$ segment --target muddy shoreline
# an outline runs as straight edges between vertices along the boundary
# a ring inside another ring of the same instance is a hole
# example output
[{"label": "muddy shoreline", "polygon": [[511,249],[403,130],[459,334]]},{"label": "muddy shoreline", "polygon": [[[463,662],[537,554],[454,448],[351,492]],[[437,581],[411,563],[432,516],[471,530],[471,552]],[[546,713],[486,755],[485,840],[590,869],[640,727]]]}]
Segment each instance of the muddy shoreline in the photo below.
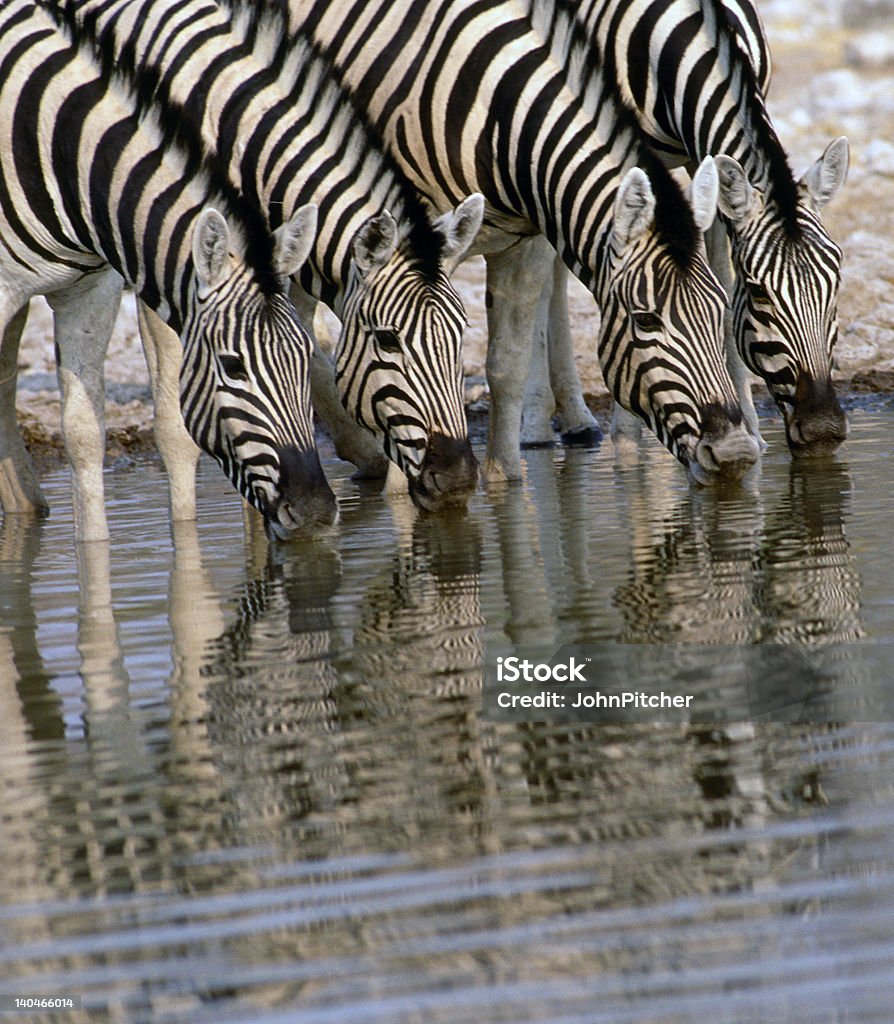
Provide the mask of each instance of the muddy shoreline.
[{"label": "muddy shoreline", "polygon": [[[139,402],[140,410],[134,421],[117,423],[107,428],[105,465],[113,466],[134,456],[158,458],[152,427],[152,402]],[[20,428],[31,458],[38,470],[58,466],[65,458],[60,427],[30,416],[20,419]],[[894,395],[894,371],[861,371],[838,390],[839,398],[846,411],[865,404],[867,398]],[[479,399],[467,407],[469,430],[473,442],[484,443],[487,427],[487,404]],[[608,437],[611,415],[611,402],[607,393],[603,391],[597,394],[585,393],[585,398],[604,434]],[[760,416],[779,416],[767,391],[754,389],[755,404]],[[318,442],[325,444],[329,438],[324,426],[317,421]],[[135,411],[131,402],[128,411]],[[557,433],[556,444],[561,444]]]}]

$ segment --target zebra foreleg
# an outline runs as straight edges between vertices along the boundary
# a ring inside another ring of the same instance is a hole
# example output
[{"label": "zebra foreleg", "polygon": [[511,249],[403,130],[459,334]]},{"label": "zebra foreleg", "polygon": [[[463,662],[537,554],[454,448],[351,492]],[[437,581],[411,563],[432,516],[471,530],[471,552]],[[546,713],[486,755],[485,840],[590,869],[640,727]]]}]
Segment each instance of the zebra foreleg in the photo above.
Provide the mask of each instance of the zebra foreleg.
[{"label": "zebra foreleg", "polygon": [[379,479],[386,476],[390,463],[381,446],[373,435],[349,416],[341,403],[336,387],[334,366],[331,360],[314,341],[311,363],[311,398],[314,410],[328,429],[339,458],[352,463],[357,467],[352,479]]},{"label": "zebra foreleg", "polygon": [[196,516],[196,474],[200,451],[187,430],[182,417],[180,402],[180,372],[182,360],[182,344],[180,338],[151,310],[142,303],[137,302],[138,320],[141,339],[147,364],[154,407],[154,432],[156,445],[168,478],[171,521],[195,520]]},{"label": "zebra foreleg", "polygon": [[552,271],[553,250],[543,235],[524,236],[503,252],[486,254],[488,341],[486,371],[490,394],[487,453],[483,472],[487,483],[521,479],[523,475],[519,447],[523,405],[531,360],[532,339],[540,300]]},{"label": "zebra foreleg", "polygon": [[574,357],[574,348],[567,297],[568,270],[559,258],[553,254],[552,275],[547,280],[537,308],[537,321],[533,335],[532,352],[522,417],[521,440],[523,448],[553,443],[553,416],[564,444],[594,444],[603,437],[600,427],[584,401],[582,388]]},{"label": "zebra foreleg", "polygon": [[575,362],[567,294],[569,278],[569,270],[559,258],[555,257],[553,263],[553,277],[549,297],[547,347],[549,362],[549,376],[551,388],[555,399],[558,428],[565,444],[594,444],[601,439],[602,433],[596,420],[585,403],[580,379]]},{"label": "zebra foreleg", "polygon": [[105,395],[103,365],[120,303],[124,282],[117,272],[109,267],[85,276],[68,288],[46,295],[54,314],[54,332],[57,356],[57,372],[62,404],[62,428],[66,453],[72,473],[73,511],[76,541],[105,541],[109,538],[104,499],[103,463],[105,451],[104,401]]},{"label": "zebra foreleg", "polygon": [[532,338],[531,357],[523,404],[520,437],[521,447],[539,447],[553,445],[555,438],[551,419],[556,411],[556,400],[551,386],[548,341],[550,326],[549,322],[552,284],[547,281],[538,303]]},{"label": "zebra foreleg", "polygon": [[20,341],[28,315],[27,302],[8,322],[0,343],[0,504],[6,514],[19,513],[41,516],[48,514],[49,507],[41,489],[18,427],[16,415],[16,397],[18,358]]}]

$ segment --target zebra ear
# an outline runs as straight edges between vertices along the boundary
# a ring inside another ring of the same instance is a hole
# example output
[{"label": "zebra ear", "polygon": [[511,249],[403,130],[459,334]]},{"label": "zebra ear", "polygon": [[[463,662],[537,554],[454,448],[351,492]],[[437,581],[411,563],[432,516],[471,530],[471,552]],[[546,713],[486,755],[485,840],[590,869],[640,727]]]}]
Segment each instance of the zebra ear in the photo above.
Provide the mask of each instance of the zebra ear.
[{"label": "zebra ear", "polygon": [[397,224],[388,210],[367,220],[359,231],[353,242],[353,254],[355,263],[361,275],[365,278],[389,260],[397,249]]},{"label": "zebra ear", "polygon": [[719,180],[716,165],[713,158],[709,156],[702,161],[692,178],[687,193],[693,210],[694,220],[699,231],[704,232],[708,230],[715,219],[719,195]]},{"label": "zebra ear", "polygon": [[460,203],[453,211],[442,216],[436,221],[435,227],[445,238],[442,254],[446,273],[450,274],[462,260],[477,235],[483,221],[485,201],[481,193],[473,193]]},{"label": "zebra ear", "polygon": [[314,204],[308,204],[297,210],[290,220],[282,224],[274,233],[274,268],[277,274],[284,279],[288,278],[296,274],[308,259],[315,239],[317,227],[318,207]]},{"label": "zebra ear", "polygon": [[615,199],[614,210],[613,240],[625,248],[650,228],[654,216],[655,200],[649,179],[642,169],[634,167],[625,174]]},{"label": "zebra ear", "polygon": [[193,232],[192,245],[192,254],[195,271],[198,281],[198,291],[200,296],[206,295],[229,276],[229,232],[226,220],[216,209],[209,207],[202,211]]},{"label": "zebra ear", "polygon": [[829,203],[845,183],[849,164],[849,146],[847,138],[842,136],[830,143],[819,160],[815,162],[801,178],[799,185],[807,194],[814,207],[817,211]]},{"label": "zebra ear", "polygon": [[714,159],[719,179],[719,194],[718,205],[721,212],[735,224],[742,223],[748,216],[756,201],[755,192],[742,167],[735,159],[724,155],[717,155]]}]

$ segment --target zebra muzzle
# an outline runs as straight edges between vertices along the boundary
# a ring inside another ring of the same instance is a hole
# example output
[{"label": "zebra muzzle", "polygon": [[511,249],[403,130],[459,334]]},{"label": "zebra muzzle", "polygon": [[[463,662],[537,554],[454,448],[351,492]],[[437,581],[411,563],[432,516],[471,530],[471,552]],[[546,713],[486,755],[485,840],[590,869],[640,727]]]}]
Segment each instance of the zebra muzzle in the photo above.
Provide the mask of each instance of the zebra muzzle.
[{"label": "zebra muzzle", "polygon": [[459,439],[436,433],[431,436],[419,473],[409,479],[409,491],[414,503],[423,510],[430,511],[458,505],[465,505],[478,484],[479,466],[468,438]]},{"label": "zebra muzzle", "polygon": [[740,480],[758,461],[760,454],[759,441],[748,431],[739,409],[728,410],[716,402],[705,408],[702,419],[702,431],[689,464],[690,473],[699,483],[706,483],[712,480]]},{"label": "zebra muzzle", "polygon": [[802,371],[798,379],[791,407],[783,405],[787,441],[793,455],[799,457],[815,457],[830,454],[847,438],[847,420],[838,400],[831,380],[819,381]]},{"label": "zebra muzzle", "polygon": [[316,449],[301,450],[292,444],[279,450],[279,494],[277,503],[266,510],[268,533],[277,539],[282,540],[297,532],[316,533],[331,527],[338,519],[338,505],[334,494],[325,476]]}]

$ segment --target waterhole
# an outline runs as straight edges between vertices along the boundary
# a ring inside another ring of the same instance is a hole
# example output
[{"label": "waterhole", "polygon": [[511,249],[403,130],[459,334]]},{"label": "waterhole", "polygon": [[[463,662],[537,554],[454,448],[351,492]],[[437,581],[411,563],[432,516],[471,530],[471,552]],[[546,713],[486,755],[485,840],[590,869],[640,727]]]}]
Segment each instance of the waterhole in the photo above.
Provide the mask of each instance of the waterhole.
[{"label": "waterhole", "polygon": [[[762,424],[770,446],[758,478],[733,489],[695,490],[658,444],[527,452],[525,484],[476,495],[462,517],[420,517],[406,503],[359,492],[342,466],[326,462],[342,507],[341,524],[327,539],[275,548],[245,530],[238,499],[212,464],[200,471],[199,522],[170,529],[160,468],[149,460],[107,472],[111,543],[73,545],[66,471],[44,474],[53,516],[41,525],[4,520],[0,537],[0,935],[0,993],[78,999],[81,1009],[28,1010],[27,1020],[170,1022],[451,1022],[790,1022],[889,1021],[893,973],[894,729],[888,719],[887,650],[894,640],[894,576],[891,561],[894,405],[880,398],[851,409],[851,437],[833,459],[793,464],[777,420]],[[500,720],[482,708],[492,651],[528,646],[732,652],[764,647],[833,662],[830,678],[861,683],[847,718],[797,716],[718,721],[634,719],[622,721]]]}]

